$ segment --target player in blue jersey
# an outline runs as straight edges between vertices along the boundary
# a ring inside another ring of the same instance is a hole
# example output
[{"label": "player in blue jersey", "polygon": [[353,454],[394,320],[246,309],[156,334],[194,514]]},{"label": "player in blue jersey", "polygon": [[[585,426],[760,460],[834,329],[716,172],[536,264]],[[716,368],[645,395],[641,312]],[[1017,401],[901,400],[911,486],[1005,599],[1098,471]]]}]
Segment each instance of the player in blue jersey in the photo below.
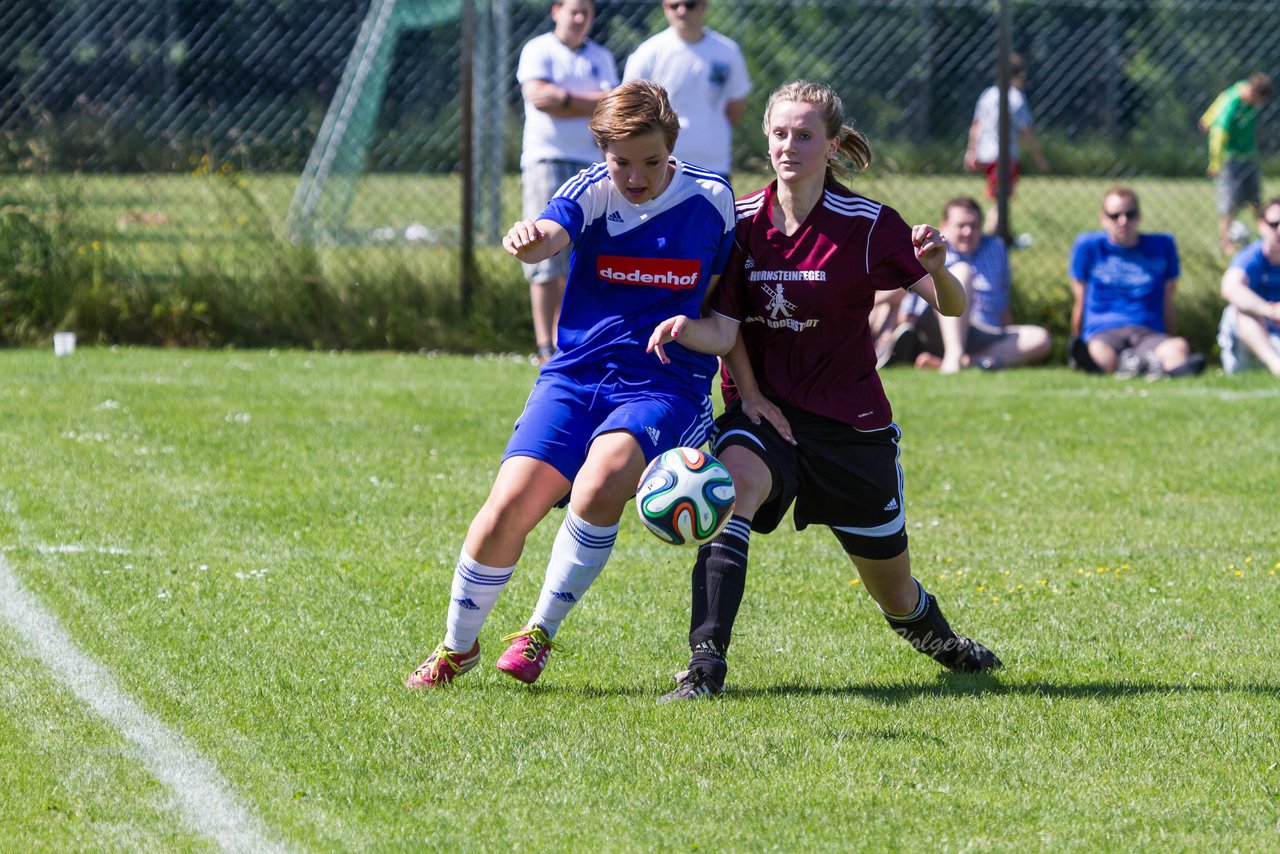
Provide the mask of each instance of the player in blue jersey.
[{"label": "player in blue jersey", "polygon": [[557,338],[560,352],[544,365],[510,439],[490,495],[469,527],[454,573],[444,641],[405,682],[411,689],[444,686],[479,661],[479,630],[515,569],[529,532],[567,495],[568,509],[552,549],[541,594],[526,627],[504,639],[511,644],[497,662],[498,669],[528,684],[539,678],[560,623],[600,573],[614,545],[620,517],[648,461],[672,447],[702,445],[712,425],[710,385],[718,353],[728,352],[736,336],[736,324],[727,319],[691,330],[683,342],[665,348],[673,365],[662,365],[644,352],[652,328],[674,315],[698,315],[705,296],[725,266],[733,242],[733,192],[722,178],[670,156],[680,127],[663,88],[648,81],[635,81],[616,88],[602,99],[589,125],[606,161],[585,170],[564,185],[536,221],[517,221],[502,241],[506,250],[524,263],[535,263],[573,246]]}]

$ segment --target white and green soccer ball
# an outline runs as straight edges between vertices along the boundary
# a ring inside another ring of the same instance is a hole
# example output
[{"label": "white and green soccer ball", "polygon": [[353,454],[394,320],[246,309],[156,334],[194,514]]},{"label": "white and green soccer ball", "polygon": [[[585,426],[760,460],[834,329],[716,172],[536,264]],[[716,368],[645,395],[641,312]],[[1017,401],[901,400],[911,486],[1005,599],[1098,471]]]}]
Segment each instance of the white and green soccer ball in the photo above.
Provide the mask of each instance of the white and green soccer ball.
[{"label": "white and green soccer ball", "polygon": [[668,543],[676,545],[703,543],[711,539],[722,530],[732,516],[736,497],[732,479],[727,469],[714,456],[693,448],[678,447],[662,453],[650,463],[641,478],[636,495],[637,510],[644,525],[657,537]]}]

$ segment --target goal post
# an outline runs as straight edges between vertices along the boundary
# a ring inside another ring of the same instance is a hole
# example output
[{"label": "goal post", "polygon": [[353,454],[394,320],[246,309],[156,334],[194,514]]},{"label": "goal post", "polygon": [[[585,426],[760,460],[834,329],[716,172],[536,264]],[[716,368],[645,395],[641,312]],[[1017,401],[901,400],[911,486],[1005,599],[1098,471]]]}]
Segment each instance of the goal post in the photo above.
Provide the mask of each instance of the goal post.
[{"label": "goal post", "polygon": [[[347,215],[355,195],[357,181],[365,170],[370,143],[384,98],[398,39],[407,32],[428,29],[460,19],[462,0],[372,0],[367,11],[297,185],[286,220],[289,237],[297,243],[322,244],[361,242],[365,237],[346,228]],[[505,133],[506,109],[500,94],[508,81],[499,78],[505,63],[493,60],[506,54],[505,45],[493,45],[494,38],[510,39],[509,28],[503,25],[508,12],[505,1],[492,3],[495,20],[490,24],[490,0],[481,0],[481,43],[476,46],[478,79],[473,103],[476,128],[463,128],[462,133],[471,133],[479,158],[484,199],[475,199],[477,209],[489,211],[489,231],[493,229],[493,218],[500,206],[500,188],[503,166],[500,141]]]}]

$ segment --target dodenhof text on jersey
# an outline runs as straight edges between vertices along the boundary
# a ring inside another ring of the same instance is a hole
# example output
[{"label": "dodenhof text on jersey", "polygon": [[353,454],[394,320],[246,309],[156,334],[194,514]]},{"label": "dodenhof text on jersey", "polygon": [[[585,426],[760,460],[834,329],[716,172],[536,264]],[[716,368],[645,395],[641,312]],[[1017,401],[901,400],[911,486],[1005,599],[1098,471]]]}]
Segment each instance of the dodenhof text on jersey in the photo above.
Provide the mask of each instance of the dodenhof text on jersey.
[{"label": "dodenhof text on jersey", "polygon": [[694,288],[700,282],[701,262],[696,259],[658,258],[645,258],[609,255],[600,255],[597,260],[597,275],[601,280],[617,284],[659,287],[674,290],[685,290]]}]

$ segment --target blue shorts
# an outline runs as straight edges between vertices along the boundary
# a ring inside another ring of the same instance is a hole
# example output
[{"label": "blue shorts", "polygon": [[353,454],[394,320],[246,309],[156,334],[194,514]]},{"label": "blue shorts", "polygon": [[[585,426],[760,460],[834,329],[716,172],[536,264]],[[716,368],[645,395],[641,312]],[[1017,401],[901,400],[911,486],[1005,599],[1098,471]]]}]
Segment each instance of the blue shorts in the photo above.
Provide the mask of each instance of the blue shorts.
[{"label": "blue shorts", "polygon": [[572,482],[586,460],[590,443],[602,433],[621,430],[635,436],[647,462],[665,451],[678,446],[699,447],[706,441],[713,423],[711,397],[680,396],[614,379],[599,383],[582,383],[561,375],[544,371],[539,377],[516,424],[503,456],[503,461],[514,456],[530,457],[550,464]]}]

